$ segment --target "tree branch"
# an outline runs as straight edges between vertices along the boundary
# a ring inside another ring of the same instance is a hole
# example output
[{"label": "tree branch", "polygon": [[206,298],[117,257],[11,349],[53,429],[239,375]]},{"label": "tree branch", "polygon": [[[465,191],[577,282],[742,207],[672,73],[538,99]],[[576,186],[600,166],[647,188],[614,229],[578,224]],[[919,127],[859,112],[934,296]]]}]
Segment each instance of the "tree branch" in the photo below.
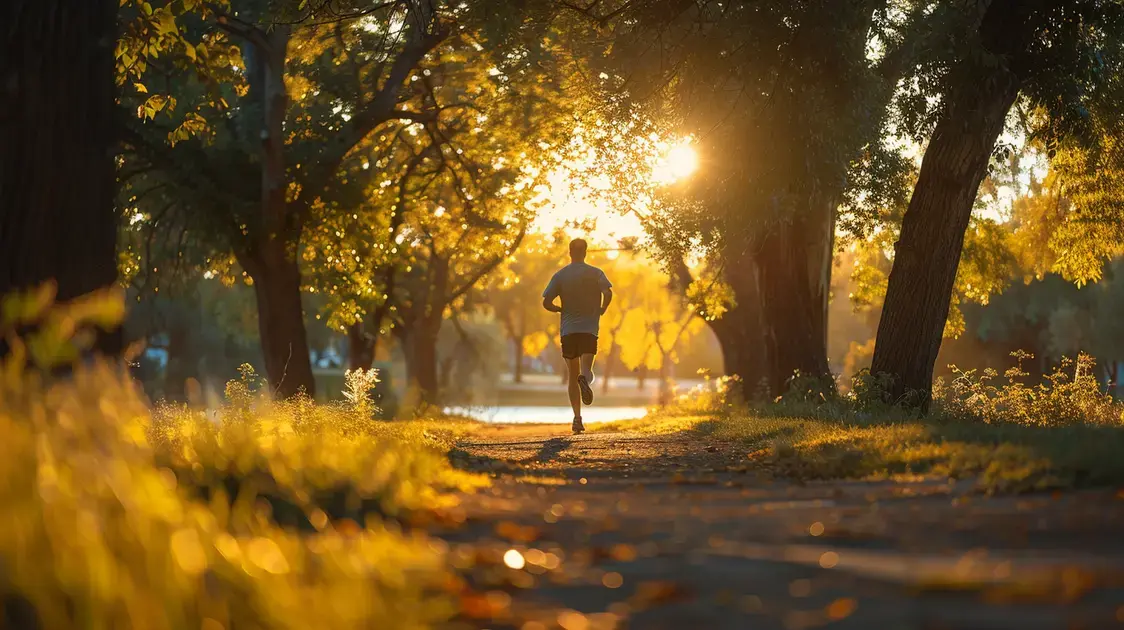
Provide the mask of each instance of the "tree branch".
[{"label": "tree branch", "polygon": [[527,226],[523,224],[519,233],[509,247],[501,255],[496,257],[484,265],[474,274],[459,288],[450,293],[447,303],[451,304],[470,290],[486,275],[496,268],[518,248],[526,234],[527,230]]},{"label": "tree branch", "polygon": [[416,68],[423,58],[449,35],[449,29],[434,17],[431,22],[435,28],[432,32],[424,33],[415,30],[414,35],[394,60],[385,82],[372,99],[362,110],[357,112],[333,139],[325,143],[315,167],[302,190],[302,195],[318,196],[330,185],[346,155],[379,126],[391,120],[400,119],[422,122],[434,117],[435,113],[424,114],[396,109],[401,90],[410,72]]}]

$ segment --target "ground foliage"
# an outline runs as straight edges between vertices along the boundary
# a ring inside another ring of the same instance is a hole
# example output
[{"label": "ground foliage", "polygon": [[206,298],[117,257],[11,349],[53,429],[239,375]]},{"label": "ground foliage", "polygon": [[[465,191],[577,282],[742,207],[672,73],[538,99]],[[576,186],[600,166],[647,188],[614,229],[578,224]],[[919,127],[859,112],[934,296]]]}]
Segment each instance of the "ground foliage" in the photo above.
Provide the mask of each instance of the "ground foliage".
[{"label": "ground foliage", "polygon": [[[324,407],[302,398],[277,404],[259,390],[260,381],[249,367],[227,389],[227,401],[214,416],[164,404],[152,410],[118,369],[104,364],[77,367],[67,380],[50,379],[42,368],[68,364],[72,356],[62,349],[85,337],[81,332],[121,317],[120,299],[98,296],[70,306],[52,307],[49,290],[5,298],[1,331],[14,346],[32,349],[5,357],[0,392],[0,430],[6,437],[0,489],[7,515],[0,530],[6,620],[18,627],[67,628],[377,627],[426,628],[455,614],[451,582],[439,547],[419,534],[404,534],[399,521],[439,505],[446,490],[478,488],[482,478],[451,469],[445,454],[463,425],[451,422],[389,424],[372,421],[363,377],[354,379],[350,404]],[[19,335],[17,325],[41,321],[49,324],[29,338]]]}]

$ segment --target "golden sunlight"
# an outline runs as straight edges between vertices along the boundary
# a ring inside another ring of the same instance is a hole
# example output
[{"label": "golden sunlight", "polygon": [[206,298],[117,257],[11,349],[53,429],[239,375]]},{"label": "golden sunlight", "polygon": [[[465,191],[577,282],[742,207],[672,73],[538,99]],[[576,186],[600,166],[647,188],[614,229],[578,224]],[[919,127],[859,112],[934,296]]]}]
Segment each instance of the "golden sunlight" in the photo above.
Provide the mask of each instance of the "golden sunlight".
[{"label": "golden sunlight", "polygon": [[[642,237],[644,232],[641,220],[636,213],[620,213],[602,194],[615,186],[608,175],[590,172],[598,169],[591,151],[584,159],[571,160],[566,165],[547,174],[547,181],[536,200],[538,209],[536,227],[544,232],[574,222],[593,222],[593,230],[570,229],[576,236],[579,232],[602,242],[612,242],[624,237]],[[659,139],[649,143],[647,138],[631,144],[630,150],[618,151],[619,163],[635,164],[641,187],[651,188],[673,184],[692,175],[699,168],[699,158],[689,136],[674,142]],[[635,198],[638,210],[643,211],[651,201],[650,193],[643,193]]]},{"label": "golden sunlight", "polygon": [[670,184],[688,177],[698,169],[698,154],[691,145],[691,140],[687,138],[682,140],[679,144],[672,145],[662,157],[655,163],[652,174],[652,182],[659,184]]}]

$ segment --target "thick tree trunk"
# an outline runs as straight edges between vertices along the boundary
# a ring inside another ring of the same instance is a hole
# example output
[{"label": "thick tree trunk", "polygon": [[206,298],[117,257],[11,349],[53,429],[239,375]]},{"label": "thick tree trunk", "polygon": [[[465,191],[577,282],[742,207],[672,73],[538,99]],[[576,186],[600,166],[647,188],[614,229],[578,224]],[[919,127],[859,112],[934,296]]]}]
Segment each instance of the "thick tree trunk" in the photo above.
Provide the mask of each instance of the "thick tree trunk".
[{"label": "thick tree trunk", "polygon": [[[736,376],[741,379],[742,394],[745,400],[757,398],[763,381],[767,382],[765,366],[764,339],[762,331],[762,311],[760,293],[753,262],[743,244],[724,252],[725,261],[723,277],[734,293],[734,305],[718,319],[706,319],[720,346],[722,353],[724,376]],[[674,261],[672,270],[676,288],[685,299],[687,288],[695,281],[690,270],[682,260]]]},{"label": "thick tree trunk", "polygon": [[435,322],[425,319],[418,321],[413,328],[404,334],[404,349],[407,359],[407,379],[410,387],[416,390],[419,402],[433,404],[437,402],[439,393],[437,343],[441,319],[437,318]]},{"label": "thick tree trunk", "polygon": [[273,239],[263,244],[258,257],[244,261],[243,265],[253,280],[257,306],[261,343],[267,377],[273,394],[281,398],[288,398],[303,390],[308,396],[315,396],[315,386],[308,346],[300,288],[301,284],[300,273],[296,260],[286,252],[284,244]]},{"label": "thick tree trunk", "polygon": [[822,217],[801,216],[787,222],[777,223],[765,238],[756,258],[764,334],[767,378],[770,396],[783,394],[789,380],[798,372],[802,375],[827,378],[830,374],[827,356],[827,315],[831,241],[820,225]]},{"label": "thick tree trunk", "polygon": [[367,334],[362,323],[357,323],[349,326],[347,331],[348,345],[348,365],[351,370],[361,369],[367,370],[372,367],[375,357],[375,338]]},{"label": "thick tree trunk", "polygon": [[721,319],[709,322],[722,350],[725,375],[740,377],[744,400],[754,400],[762,389],[762,383],[767,382],[766,357],[763,332],[761,295],[753,262],[742,252],[728,260],[725,277],[734,294],[735,304]]},{"label": "thick tree trunk", "polygon": [[888,374],[895,378],[888,398],[928,407],[933,371],[948,314],[951,295],[965,235],[980,182],[985,175],[995,142],[1003,128],[1006,116],[1018,93],[1018,85],[1013,75],[998,64],[988,70],[982,67],[961,75],[957,90],[946,96],[947,104],[926,151],[918,180],[904,218],[879,324],[871,372]]},{"label": "thick tree trunk", "polygon": [[[55,280],[58,300],[67,300],[116,283],[116,217],[114,205],[113,120],[115,92],[114,69],[115,19],[118,3],[112,0],[7,0],[0,9],[0,131],[0,295]],[[119,330],[98,338],[96,349],[106,354],[120,354],[122,337]]]},{"label": "thick tree trunk", "polygon": [[296,255],[302,230],[300,202],[289,203],[286,198],[289,180],[286,173],[284,122],[289,101],[284,86],[285,66],[290,27],[280,26],[263,35],[264,41],[247,41],[242,50],[246,61],[251,97],[256,109],[246,114],[260,116],[253,140],[259,142],[261,171],[260,192],[261,223],[256,225],[247,251],[238,252],[242,265],[253,279],[259,318],[259,329],[267,376],[273,393],[278,397],[287,398],[303,391],[310,396],[316,396],[301,299],[301,275]]}]

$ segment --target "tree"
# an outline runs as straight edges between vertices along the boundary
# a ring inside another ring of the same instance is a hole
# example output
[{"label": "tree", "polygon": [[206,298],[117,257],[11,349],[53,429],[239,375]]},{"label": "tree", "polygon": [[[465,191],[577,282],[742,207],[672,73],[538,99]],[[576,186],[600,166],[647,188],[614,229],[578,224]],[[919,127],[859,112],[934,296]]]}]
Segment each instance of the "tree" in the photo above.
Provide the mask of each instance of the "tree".
[{"label": "tree", "polygon": [[697,334],[704,325],[701,319],[693,313],[690,306],[686,306],[670,288],[668,276],[657,271],[657,267],[653,265],[646,270],[642,270],[625,292],[630,294],[631,307],[621,313],[622,321],[619,331],[613,339],[620,348],[620,360],[627,369],[656,370],[659,376],[659,404],[664,405],[670,402],[671,390],[671,368],[679,360],[676,351],[678,345]]},{"label": "tree", "polygon": [[950,9],[946,16],[958,25],[949,31],[952,56],[921,67],[921,72],[931,72],[919,85],[940,85],[940,103],[915,188],[903,220],[876,340],[872,371],[893,376],[890,399],[909,398],[927,409],[934,365],[949,311],[957,269],[974,202],[1009,111],[1021,92],[1031,106],[1040,108],[1046,135],[1056,140],[1084,127],[1088,113],[1080,105],[1082,95],[1095,90],[1106,67],[1096,60],[1114,51],[1121,33],[1121,7],[1096,1],[1082,2],[995,0],[979,4],[973,13]]},{"label": "tree", "polygon": [[[494,65],[495,58],[478,53],[482,46],[475,33],[465,32],[446,40],[436,51],[443,64],[425,70],[418,81],[426,106],[443,112],[437,119],[386,128],[386,133],[360,146],[366,158],[349,172],[348,178],[366,183],[351,212],[340,213],[311,231],[304,258],[311,269],[310,289],[330,296],[330,323],[348,332],[353,359],[369,360],[380,337],[393,332],[406,352],[408,379],[416,385],[424,402],[435,402],[439,386],[436,345],[443,317],[459,312],[466,314],[490,274],[513,253],[524,235],[536,206],[536,184],[553,159],[548,149],[566,135],[568,101],[553,72],[548,50],[538,64],[525,65],[519,55],[510,68]],[[551,46],[546,38],[538,44],[544,51]]]},{"label": "tree", "polygon": [[341,174],[355,148],[378,129],[397,120],[429,120],[440,114],[434,109],[406,109],[407,100],[423,106],[409,80],[429,53],[450,34],[452,17],[429,6],[406,2],[389,2],[357,19],[310,24],[298,29],[287,23],[274,24],[266,2],[237,0],[228,6],[220,2],[189,20],[188,27],[205,47],[182,46],[160,64],[149,63],[137,90],[147,91],[145,84],[172,83],[180,104],[170,127],[158,121],[154,109],[173,110],[175,102],[140,99],[139,114],[126,128],[126,167],[139,175],[130,185],[162,185],[166,191],[157,201],[171,200],[171,209],[198,218],[200,230],[221,236],[215,252],[232,254],[254,285],[266,374],[281,397],[314,390],[301,298],[300,243],[306,229],[345,204],[350,190]]},{"label": "tree", "polygon": [[[908,54],[905,34],[913,31],[922,7],[907,3],[904,12],[880,2],[813,2],[754,3],[622,3],[616,8],[597,5],[601,20],[612,17],[614,42],[603,82],[615,95],[610,104],[622,103],[617,120],[634,121],[639,114],[659,127],[695,137],[703,165],[698,174],[661,197],[647,222],[658,247],[682,288],[694,282],[681,260],[703,249],[735,295],[725,316],[711,324],[722,345],[728,372],[741,375],[748,388],[764,378],[772,392],[778,392],[795,371],[827,376],[826,318],[835,230],[841,204],[858,207],[896,189],[898,164],[879,142],[885,109]],[[867,59],[867,43],[876,37],[886,53],[875,63]]]},{"label": "tree", "polygon": [[563,234],[559,233],[550,235],[536,233],[527,235],[517,252],[508,259],[492,277],[484,296],[487,306],[507,334],[513,354],[513,382],[523,383],[524,357],[540,355],[550,343],[551,337],[548,332],[553,317],[541,307],[541,295],[544,288],[565,257]]},{"label": "tree", "polygon": [[[68,300],[115,283],[117,270],[113,164],[114,63],[111,42],[115,40],[117,2],[106,0],[71,2],[56,0],[12,0],[0,8],[0,19],[5,25],[0,36],[0,71],[4,84],[0,112],[0,295],[36,287],[49,280],[56,283],[58,300]],[[112,356],[122,351],[120,331],[100,336],[95,349]],[[7,344],[0,340],[0,354],[7,352]],[[60,186],[60,173],[68,179]]]}]

